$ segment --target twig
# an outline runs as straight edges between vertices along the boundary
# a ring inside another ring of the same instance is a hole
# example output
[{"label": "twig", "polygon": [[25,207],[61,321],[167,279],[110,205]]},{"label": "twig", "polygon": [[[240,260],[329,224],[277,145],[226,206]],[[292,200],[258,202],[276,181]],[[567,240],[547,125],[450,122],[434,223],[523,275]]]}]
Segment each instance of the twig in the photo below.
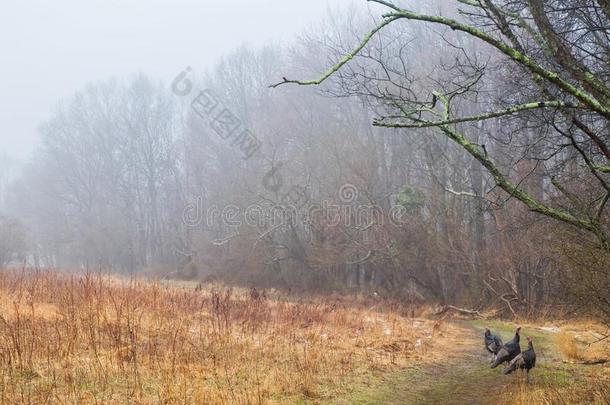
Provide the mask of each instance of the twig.
[{"label": "twig", "polygon": [[289,83],[306,86],[309,85],[319,85],[339,70],[356,56],[368,43],[375,34],[387,25],[402,17],[400,16],[393,16],[386,18],[364,37],[361,43],[353,50],[345,56],[318,79],[306,81],[292,80],[282,77],[283,81],[269,86],[271,88],[275,88],[281,85]]},{"label": "twig", "polygon": [[594,344],[602,341],[606,339],[610,338],[610,335],[606,335],[592,342],[587,344],[587,347],[589,347]]}]

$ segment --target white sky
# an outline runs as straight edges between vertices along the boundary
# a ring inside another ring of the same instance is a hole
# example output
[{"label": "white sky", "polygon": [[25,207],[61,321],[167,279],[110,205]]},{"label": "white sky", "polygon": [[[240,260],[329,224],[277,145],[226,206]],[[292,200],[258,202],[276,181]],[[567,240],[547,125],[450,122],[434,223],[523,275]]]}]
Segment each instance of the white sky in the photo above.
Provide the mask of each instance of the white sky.
[{"label": "white sky", "polygon": [[[4,154],[23,161],[29,157],[37,142],[37,126],[48,117],[58,100],[68,97],[88,82],[105,79],[114,76],[122,77],[141,72],[168,82],[187,65],[199,70],[211,65],[222,55],[242,44],[260,45],[271,42],[286,42],[313,23],[321,19],[328,8],[350,4],[353,0],[215,0],[2,0],[0,6],[0,158]],[[363,8],[367,7],[366,0],[356,0]]]}]

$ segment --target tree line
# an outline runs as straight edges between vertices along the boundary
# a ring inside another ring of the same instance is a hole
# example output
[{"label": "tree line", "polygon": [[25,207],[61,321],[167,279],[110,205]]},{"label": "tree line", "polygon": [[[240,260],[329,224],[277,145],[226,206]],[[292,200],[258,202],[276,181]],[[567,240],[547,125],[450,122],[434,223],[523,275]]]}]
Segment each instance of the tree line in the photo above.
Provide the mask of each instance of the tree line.
[{"label": "tree line", "polygon": [[[510,314],[534,312],[560,304],[562,309],[588,308],[609,318],[609,226],[610,173],[609,6],[606,0],[550,1],[461,0],[420,5],[376,1],[367,12],[356,7],[335,12],[287,46],[240,47],[205,73],[189,69],[177,74],[177,83],[159,83],[143,75],[91,84],[58,107],[53,117],[40,128],[42,144],[20,178],[5,191],[4,211],[23,225],[27,241],[20,248],[33,266],[67,268],[103,268],[125,273],[141,272],[297,290],[375,293],[407,300],[458,303],[475,307],[494,305]],[[359,207],[374,207],[362,222]],[[257,218],[251,222],[242,217],[256,212]]]}]

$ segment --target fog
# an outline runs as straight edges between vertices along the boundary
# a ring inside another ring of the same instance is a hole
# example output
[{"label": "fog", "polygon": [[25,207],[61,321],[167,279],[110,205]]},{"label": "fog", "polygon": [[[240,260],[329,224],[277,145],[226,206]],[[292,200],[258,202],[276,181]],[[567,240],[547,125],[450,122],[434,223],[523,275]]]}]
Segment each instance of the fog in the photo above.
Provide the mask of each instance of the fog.
[{"label": "fog", "polygon": [[[220,282],[251,287],[307,292],[380,294],[416,302],[462,303],[495,306],[514,316],[553,304],[587,270],[602,299],[608,293],[596,279],[608,269],[610,180],[610,157],[607,12],[593,0],[582,0],[581,7],[564,9],[560,0],[541,8],[510,1],[498,8],[467,1],[403,1],[404,8],[384,1],[344,1],[124,2],[94,1],[24,2],[5,4],[0,20],[0,266],[44,268],[81,272],[94,270],[141,277]],[[582,299],[582,289],[577,289],[573,303]],[[506,26],[502,13],[515,20]]]},{"label": "fog", "polygon": [[[608,0],[320,0],[298,1],[43,0],[3,2],[0,12],[0,391],[3,403],[163,403],[246,404],[289,403],[452,403],[603,403],[609,392],[608,344],[610,321],[610,7]],[[536,349],[545,351],[536,365]]]},{"label": "fog", "polygon": [[25,0],[4,2],[0,16],[0,145],[0,152],[24,162],[38,142],[37,128],[51,113],[59,100],[68,97],[87,83],[92,81],[144,72],[153,77],[169,81],[187,65],[202,70],[214,64],[222,55],[243,44],[260,45],[271,43],[284,43],[321,18],[329,8],[349,4],[350,0],[311,0],[306,2],[273,0],[258,1],[238,0],[229,2],[205,0],[149,1],[62,0],[50,2]]}]

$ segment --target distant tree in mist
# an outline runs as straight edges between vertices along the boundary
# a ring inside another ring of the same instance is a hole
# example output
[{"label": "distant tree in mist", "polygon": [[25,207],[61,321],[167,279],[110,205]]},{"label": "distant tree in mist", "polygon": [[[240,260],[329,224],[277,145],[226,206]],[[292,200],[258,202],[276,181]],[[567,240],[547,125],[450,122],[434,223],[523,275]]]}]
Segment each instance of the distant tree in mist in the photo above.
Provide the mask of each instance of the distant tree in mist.
[{"label": "distant tree in mist", "polygon": [[16,185],[12,207],[37,228],[39,241],[48,250],[42,255],[51,258],[50,265],[115,266],[119,268],[132,268],[169,260],[167,235],[172,226],[162,215],[162,207],[180,197],[179,186],[175,181],[179,168],[176,162],[175,144],[177,135],[173,101],[167,89],[143,76],[139,76],[127,83],[114,80],[89,86],[59,107],[54,115],[41,129],[42,144],[33,161],[25,172],[24,185]]},{"label": "distant tree in mist", "polygon": [[24,226],[16,219],[4,216],[0,216],[0,268],[4,268],[14,260],[22,260],[26,252],[26,231]]},{"label": "distant tree in mist", "polygon": [[[571,24],[584,34],[586,47],[574,51],[595,77],[582,77],[550,51],[561,48],[543,28],[545,24],[525,2],[458,2],[468,13],[458,14],[452,2],[418,2],[419,15],[385,2],[376,5],[389,13],[368,37],[373,18],[358,6],[336,11],[286,46],[239,47],[202,74],[190,71],[193,90],[188,96],[171,94],[170,87],[140,76],[91,84],[62,104],[41,128],[42,145],[7,194],[7,210],[29,226],[30,254],[39,265],[152,272],[164,275],[299,290],[361,292],[409,300],[498,306],[508,314],[533,313],[557,298],[585,266],[580,260],[566,262],[567,245],[579,250],[584,244],[601,253],[607,233],[607,119],[594,100],[603,99],[599,82],[605,74],[596,56],[606,51],[594,23],[603,18],[602,9],[582,0],[592,14],[585,18],[551,1],[544,11],[565,42],[574,43],[573,35],[561,25]],[[224,108],[261,142],[261,148],[249,160],[192,107],[193,100],[202,89],[214,93]],[[297,215],[275,223],[271,217],[302,193],[307,200],[293,211],[302,216],[318,204],[342,207],[337,222],[318,210],[301,221]],[[315,77],[339,60],[319,81],[322,86],[268,86],[280,77]],[[251,207],[261,208],[263,216],[248,224],[242,215]],[[401,223],[395,226],[388,215],[394,208],[402,209]],[[238,221],[227,220],[221,213],[238,211]],[[364,223],[359,209],[373,207]],[[540,70],[556,72],[562,83]],[[512,51],[529,56],[529,63]]]}]

